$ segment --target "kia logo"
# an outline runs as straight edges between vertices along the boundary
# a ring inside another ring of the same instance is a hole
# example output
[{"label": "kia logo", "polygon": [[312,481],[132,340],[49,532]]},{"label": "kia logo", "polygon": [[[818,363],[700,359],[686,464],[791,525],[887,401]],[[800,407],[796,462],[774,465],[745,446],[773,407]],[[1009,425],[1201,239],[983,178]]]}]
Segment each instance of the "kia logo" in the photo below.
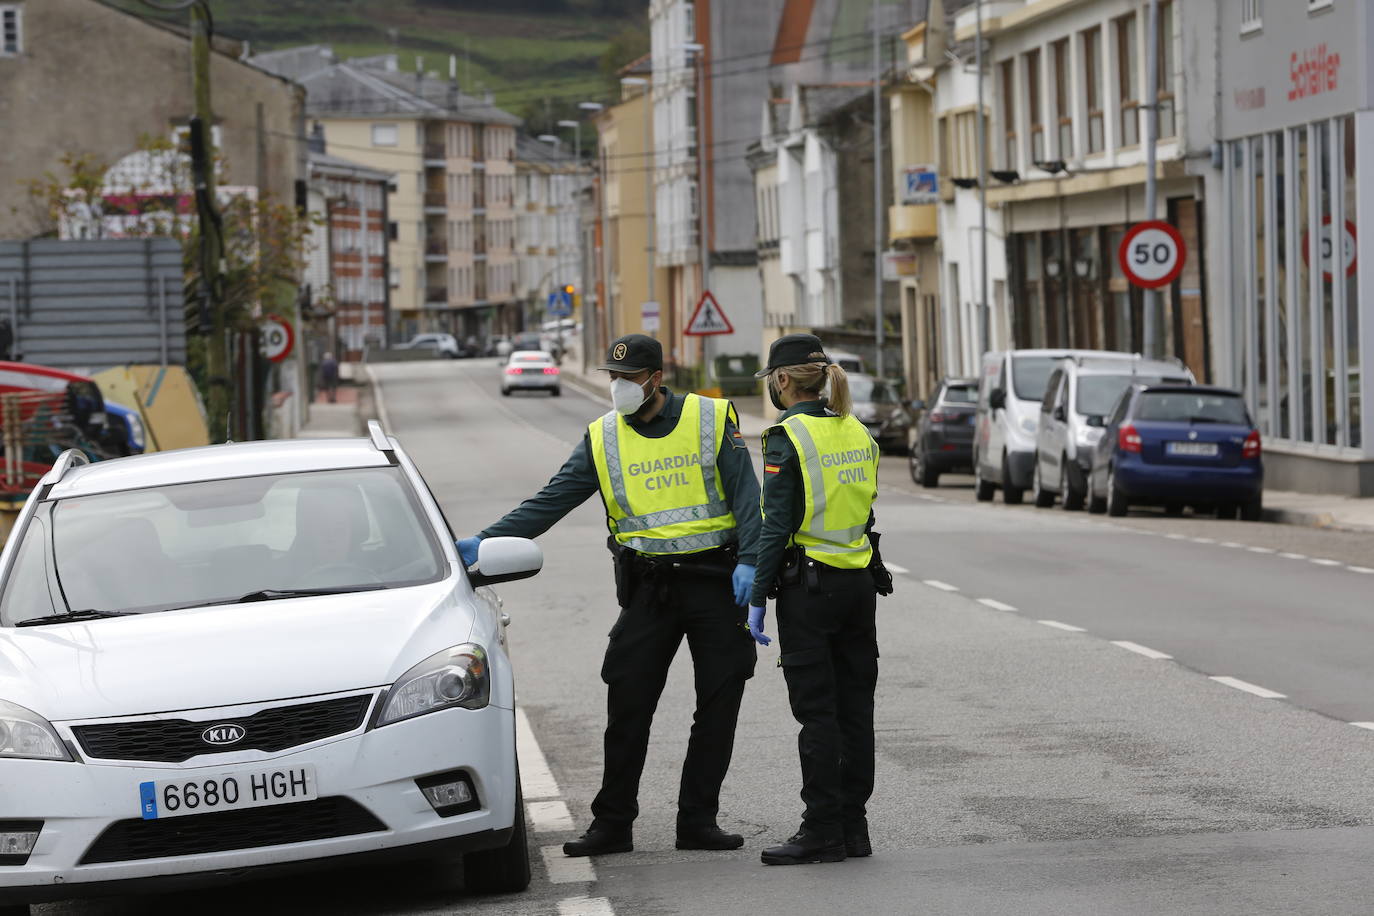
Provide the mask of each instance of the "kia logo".
[{"label": "kia logo", "polygon": [[219,724],[205,729],[200,736],[205,744],[221,746],[236,744],[246,736],[246,731],[242,726],[231,724]]}]

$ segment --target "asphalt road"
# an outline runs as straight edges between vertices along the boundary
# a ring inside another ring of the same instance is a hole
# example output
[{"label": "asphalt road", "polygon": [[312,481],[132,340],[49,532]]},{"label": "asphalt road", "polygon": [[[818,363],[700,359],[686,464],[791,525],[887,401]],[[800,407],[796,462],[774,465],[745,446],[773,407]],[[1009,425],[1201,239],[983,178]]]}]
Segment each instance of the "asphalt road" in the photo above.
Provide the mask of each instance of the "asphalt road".
[{"label": "asphalt road", "polygon": [[[721,825],[747,834],[746,848],[736,854],[674,851],[673,800],[692,709],[690,667],[681,652],[659,710],[643,782],[635,853],[590,860],[564,859],[557,847],[585,827],[600,775],[605,692],[597,674],[615,610],[602,511],[594,497],[541,539],[547,561],[540,577],[502,587],[522,706],[535,738],[521,747],[537,874],[527,894],[492,898],[467,897],[457,870],[381,869],[233,888],[210,897],[146,898],[49,908],[53,912],[313,912],[574,914],[799,913],[1367,913],[1374,910],[1367,865],[1374,848],[1374,732],[1348,723],[1374,721],[1369,659],[1374,641],[1374,576],[1348,567],[1374,564],[1374,545],[1367,536],[1266,525],[1147,517],[1108,522],[1081,514],[975,504],[957,489],[920,492],[906,476],[904,459],[886,458],[877,512],[887,560],[900,568],[897,594],[879,603],[881,670],[878,699],[878,787],[869,813],[876,856],[835,865],[768,869],[757,864],[758,848],[790,835],[800,818],[795,733],[773,647],[763,650],[742,711],[733,767],[722,797]],[[500,396],[495,363],[466,361],[379,366],[387,422],[423,470],[459,536],[481,529],[547,481],[603,406],[565,387],[564,397]],[[1285,696],[1260,697],[1236,682]]]}]

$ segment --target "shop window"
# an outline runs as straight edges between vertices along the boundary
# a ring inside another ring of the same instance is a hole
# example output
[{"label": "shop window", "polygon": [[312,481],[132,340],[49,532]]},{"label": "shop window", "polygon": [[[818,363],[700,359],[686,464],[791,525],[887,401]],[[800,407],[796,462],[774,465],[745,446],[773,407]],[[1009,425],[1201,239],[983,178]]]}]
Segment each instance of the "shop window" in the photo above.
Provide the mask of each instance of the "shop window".
[{"label": "shop window", "polygon": [[1055,115],[1058,127],[1056,156],[1061,159],[1068,159],[1074,156],[1072,109],[1070,100],[1071,94],[1069,83],[1070,76],[1069,47],[1069,39],[1062,39],[1052,46],[1055,86]]},{"label": "shop window", "polygon": [[1139,142],[1139,74],[1136,17],[1133,13],[1117,20],[1115,24],[1118,66],[1118,83],[1120,106],[1120,117],[1119,146],[1136,146]]},{"label": "shop window", "polygon": [[1031,163],[1045,162],[1045,142],[1043,116],[1043,102],[1041,94],[1041,57],[1039,49],[1025,54],[1028,103],[1028,114],[1030,129]]},{"label": "shop window", "polygon": [[1101,30],[1096,28],[1083,32],[1084,76],[1084,86],[1086,102],[1087,126],[1086,134],[1087,150],[1089,154],[1102,152],[1105,145],[1102,77]]}]

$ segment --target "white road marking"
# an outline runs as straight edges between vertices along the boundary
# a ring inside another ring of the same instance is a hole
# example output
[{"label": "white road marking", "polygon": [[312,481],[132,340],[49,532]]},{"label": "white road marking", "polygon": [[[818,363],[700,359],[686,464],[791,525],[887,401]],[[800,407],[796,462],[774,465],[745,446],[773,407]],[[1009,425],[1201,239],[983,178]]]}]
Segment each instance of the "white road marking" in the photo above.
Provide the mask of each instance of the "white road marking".
[{"label": "white road marking", "polygon": [[1087,632],[1084,628],[1079,627],[1064,623],[1052,620],[1038,620],[1039,624],[1069,632]]},{"label": "white road marking", "polygon": [[1124,641],[1112,641],[1112,644],[1119,647],[1151,659],[1162,660],[1167,660],[1172,659],[1172,656],[1133,642]]},{"label": "white road marking", "polygon": [[1347,569],[1352,572],[1364,574],[1374,574],[1374,568],[1359,566],[1348,566]]},{"label": "white road marking", "polygon": [[549,801],[532,801],[527,803],[526,807],[533,826],[536,832],[547,833],[572,831],[574,827],[569,810],[564,802],[559,799]]},{"label": "white road marking", "polygon": [[1195,537],[1190,539],[1195,543],[1204,544],[1214,544],[1216,543],[1215,539],[1208,538],[1204,537]]},{"label": "white road marking", "polygon": [[1282,552],[1277,554],[1278,557],[1286,559],[1297,560],[1304,560],[1308,559],[1305,555],[1291,552]]},{"label": "white road marking", "polygon": [[947,592],[955,592],[959,591],[958,587],[938,580],[931,579],[923,580],[925,585]]},{"label": "white road marking", "polygon": [[1286,695],[1228,676],[1211,676],[1211,680],[1266,699],[1284,699]]},{"label": "white road marking", "polygon": [[1259,554],[1272,554],[1276,552],[1274,549],[1265,547],[1254,546],[1246,547],[1247,551]]},{"label": "white road marking", "polygon": [[1333,559],[1323,558],[1312,558],[1310,562],[1316,565],[1325,566],[1338,566],[1343,565],[1341,562]]},{"label": "white road marking", "polygon": [[1014,612],[1018,610],[1017,608],[994,599],[988,598],[980,598],[976,600],[981,604],[997,611]]},{"label": "white road marking", "polygon": [[1219,542],[1219,546],[1227,548],[1241,548],[1245,546],[1237,542],[1230,541]]},{"label": "white road marking", "polygon": [[884,565],[890,573],[906,575],[911,571],[906,568],[890,562],[884,561]]},{"label": "white road marking", "polygon": [[521,785],[525,800],[552,799],[560,796],[559,788],[548,766],[523,709],[516,709],[516,736],[518,753],[521,763]]},{"label": "white road marking", "polygon": [[592,882],[597,879],[590,857],[569,857],[564,854],[560,845],[541,846],[540,851],[551,883],[559,884],[564,883]]},{"label": "white road marking", "polygon": [[1351,722],[1350,724],[1353,726],[1369,730],[1374,730],[1374,722]]},{"label": "white road marking", "polygon": [[1184,535],[1176,533],[1169,533],[1165,535],[1168,539],[1179,540],[1185,540],[1189,538]]},{"label": "white road marking", "polygon": [[599,897],[591,898],[584,896],[572,897],[559,901],[559,916],[614,916],[614,911],[608,899]]}]

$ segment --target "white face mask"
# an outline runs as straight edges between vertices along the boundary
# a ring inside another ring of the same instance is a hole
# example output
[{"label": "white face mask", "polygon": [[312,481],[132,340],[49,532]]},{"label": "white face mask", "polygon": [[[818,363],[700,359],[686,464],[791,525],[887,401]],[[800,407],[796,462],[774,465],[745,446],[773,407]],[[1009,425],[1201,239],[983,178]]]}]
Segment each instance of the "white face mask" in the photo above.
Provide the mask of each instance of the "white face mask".
[{"label": "white face mask", "polygon": [[610,388],[613,406],[620,414],[629,415],[635,412],[648,400],[649,396],[641,385],[624,378],[617,378],[612,380]]}]

